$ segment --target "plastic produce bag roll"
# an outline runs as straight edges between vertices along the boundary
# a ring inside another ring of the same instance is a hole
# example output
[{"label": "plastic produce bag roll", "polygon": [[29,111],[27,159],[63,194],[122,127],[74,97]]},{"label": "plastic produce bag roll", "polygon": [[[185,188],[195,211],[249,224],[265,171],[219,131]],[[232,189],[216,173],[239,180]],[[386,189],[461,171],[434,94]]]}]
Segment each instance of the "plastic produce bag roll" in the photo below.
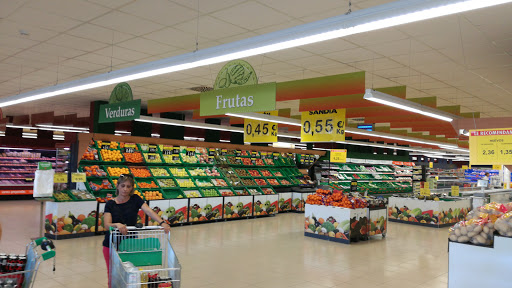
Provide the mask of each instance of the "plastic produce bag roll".
[{"label": "plastic produce bag roll", "polygon": [[38,197],[42,198],[47,197],[52,197],[53,193],[54,178],[55,170],[51,169],[52,170],[36,170],[35,175],[33,191],[33,196],[37,198]]}]

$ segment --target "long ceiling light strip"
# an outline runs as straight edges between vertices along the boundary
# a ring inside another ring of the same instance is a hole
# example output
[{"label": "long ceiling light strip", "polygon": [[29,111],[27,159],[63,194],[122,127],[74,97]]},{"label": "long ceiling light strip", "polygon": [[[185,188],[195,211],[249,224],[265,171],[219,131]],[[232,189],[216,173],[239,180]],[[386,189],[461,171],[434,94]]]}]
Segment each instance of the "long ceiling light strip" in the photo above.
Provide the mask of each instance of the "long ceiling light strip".
[{"label": "long ceiling light strip", "polygon": [[400,109],[424,115],[430,117],[445,121],[450,122],[457,118],[461,118],[461,117],[426,106],[404,99],[370,89],[366,89],[366,91],[364,95],[364,99],[390,106]]},{"label": "long ceiling light strip", "polygon": [[289,118],[277,116],[262,114],[251,112],[247,112],[245,113],[230,113],[224,114],[227,116],[243,118],[255,120],[265,121],[270,122],[290,125],[297,126],[301,126],[301,121],[296,119]]},{"label": "long ceiling light strip", "polygon": [[42,124],[36,124],[36,126],[41,127],[48,128],[61,129],[74,130],[78,130],[87,131],[90,129],[88,128],[81,127],[65,126],[52,125]]},{"label": "long ceiling light strip", "polygon": [[244,129],[239,127],[233,127],[225,126],[210,124],[179,120],[160,118],[153,117],[149,116],[140,116],[140,118],[134,120],[136,121],[157,124],[168,125],[188,127],[193,128],[206,129],[222,131],[227,131],[231,132],[244,133]]},{"label": "long ceiling light strip", "polygon": [[64,129],[54,128],[40,127],[26,126],[22,125],[6,124],[6,127],[12,128],[27,129],[32,129],[50,131],[71,132],[69,133],[89,133],[88,131],[82,130],[74,130]]},{"label": "long ceiling light strip", "polygon": [[204,66],[305,45],[365,32],[376,30],[477,9],[512,2],[512,0],[403,0],[389,3],[318,21],[246,39],[176,56],[81,79],[4,98],[0,103],[0,107],[4,107],[17,104],[119,83]]},{"label": "long ceiling light strip", "polygon": [[400,141],[416,143],[420,144],[436,146],[443,148],[445,147],[447,148],[449,147],[454,149],[459,147],[456,145],[451,145],[446,143],[434,141],[430,141],[415,139],[411,137],[390,135],[389,133],[385,133],[372,131],[362,130],[364,129],[351,128],[347,127],[345,131],[349,133],[367,136],[374,137],[383,138]]}]

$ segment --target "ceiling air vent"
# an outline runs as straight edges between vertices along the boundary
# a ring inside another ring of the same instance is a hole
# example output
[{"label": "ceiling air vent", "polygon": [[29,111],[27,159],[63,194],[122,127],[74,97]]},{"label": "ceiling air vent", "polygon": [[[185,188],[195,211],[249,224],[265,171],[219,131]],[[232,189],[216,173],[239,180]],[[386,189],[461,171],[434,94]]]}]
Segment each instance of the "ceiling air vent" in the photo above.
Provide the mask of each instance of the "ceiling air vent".
[{"label": "ceiling air vent", "polygon": [[193,87],[188,89],[199,92],[204,92],[213,90],[213,87],[203,86],[196,86],[198,87]]}]

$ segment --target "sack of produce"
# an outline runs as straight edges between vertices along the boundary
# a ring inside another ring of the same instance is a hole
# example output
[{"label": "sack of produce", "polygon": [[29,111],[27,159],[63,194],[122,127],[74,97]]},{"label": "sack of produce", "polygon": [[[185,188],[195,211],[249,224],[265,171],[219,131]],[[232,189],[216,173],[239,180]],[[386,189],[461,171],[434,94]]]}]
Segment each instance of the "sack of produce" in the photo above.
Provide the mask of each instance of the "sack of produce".
[{"label": "sack of produce", "polygon": [[512,212],[508,212],[500,217],[500,218],[496,220],[495,224],[495,228],[499,233],[500,235],[505,236],[512,236]]},{"label": "sack of produce", "polygon": [[511,211],[503,204],[493,202],[482,206],[481,206],[472,211],[467,215],[466,219],[483,219],[487,218],[488,219],[493,223],[495,223],[498,218],[509,211]]},{"label": "sack of produce", "polygon": [[449,239],[454,242],[465,243],[470,242],[477,245],[491,245],[493,240],[494,226],[492,222],[487,219],[472,219],[467,221],[462,221],[456,224],[450,228],[449,233]]}]

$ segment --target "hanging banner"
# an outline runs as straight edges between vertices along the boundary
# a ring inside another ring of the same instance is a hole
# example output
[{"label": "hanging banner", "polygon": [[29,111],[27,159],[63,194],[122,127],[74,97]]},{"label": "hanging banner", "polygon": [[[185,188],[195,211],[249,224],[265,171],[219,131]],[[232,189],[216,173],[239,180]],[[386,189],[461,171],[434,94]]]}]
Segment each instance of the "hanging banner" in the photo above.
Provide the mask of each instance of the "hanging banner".
[{"label": "hanging banner", "polygon": [[471,165],[512,165],[512,128],[507,128],[505,129],[492,129],[470,130],[469,142],[470,154],[470,161]]},{"label": "hanging banner", "polygon": [[275,110],[276,104],[276,83],[264,83],[266,84],[242,86],[231,88],[215,90],[201,93],[200,100],[200,116],[220,115],[230,113],[257,112],[268,111]]},{"label": "hanging banner", "polygon": [[[244,118],[244,142],[255,143],[270,143],[277,142],[277,136],[278,124],[276,123],[264,121],[250,119]],[[278,110],[263,112],[262,114],[273,116],[278,116]]]},{"label": "hanging banner", "polygon": [[334,149],[330,151],[330,162],[335,163],[346,163],[347,155],[347,150],[345,149]]},{"label": "hanging banner", "polygon": [[301,142],[322,142],[345,141],[345,117],[346,109],[331,109],[327,110],[302,111]]}]

